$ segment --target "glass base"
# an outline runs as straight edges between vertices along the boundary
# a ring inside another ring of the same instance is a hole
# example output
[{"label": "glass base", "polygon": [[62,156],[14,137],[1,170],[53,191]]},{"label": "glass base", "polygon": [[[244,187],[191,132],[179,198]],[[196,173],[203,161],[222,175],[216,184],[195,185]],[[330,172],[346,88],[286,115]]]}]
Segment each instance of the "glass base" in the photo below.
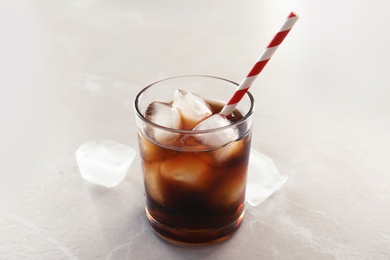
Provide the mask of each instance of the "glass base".
[{"label": "glass base", "polygon": [[188,246],[203,246],[210,245],[222,242],[231,237],[234,233],[239,227],[244,217],[245,209],[242,213],[238,219],[232,223],[226,226],[219,228],[214,229],[196,230],[186,230],[169,227],[161,224],[154,219],[149,212],[145,207],[146,215],[153,230],[159,237],[166,241],[177,245]]}]

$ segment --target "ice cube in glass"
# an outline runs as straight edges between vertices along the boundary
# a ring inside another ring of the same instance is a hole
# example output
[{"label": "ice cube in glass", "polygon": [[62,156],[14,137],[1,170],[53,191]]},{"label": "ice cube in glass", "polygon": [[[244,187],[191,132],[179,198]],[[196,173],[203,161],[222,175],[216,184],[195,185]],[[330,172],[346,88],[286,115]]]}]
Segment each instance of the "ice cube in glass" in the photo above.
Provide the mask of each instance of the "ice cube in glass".
[{"label": "ice cube in glass", "polygon": [[183,129],[190,130],[194,127],[201,121],[210,116],[212,113],[210,106],[199,96],[190,92],[183,90],[177,89],[174,94],[174,100],[172,105],[179,108],[183,121]]},{"label": "ice cube in glass", "polygon": [[[205,144],[210,147],[219,147],[229,143],[235,140],[239,137],[237,128],[231,127],[226,129],[222,129],[217,132],[203,133],[196,136],[200,139],[202,144]],[[204,130],[208,130],[222,127],[227,126],[231,124],[229,120],[224,116],[220,114],[214,114],[209,117],[196,126],[193,130],[195,131]]]},{"label": "ice cube in glass", "polygon": [[[181,117],[180,112],[178,108],[167,103],[155,101],[151,103],[148,107],[146,111],[145,117],[152,122],[160,126],[175,129],[181,129]],[[153,138],[157,141],[161,143],[166,143],[171,141],[178,137],[177,133],[173,133],[163,129],[155,127],[149,129],[149,131],[153,132]]]}]

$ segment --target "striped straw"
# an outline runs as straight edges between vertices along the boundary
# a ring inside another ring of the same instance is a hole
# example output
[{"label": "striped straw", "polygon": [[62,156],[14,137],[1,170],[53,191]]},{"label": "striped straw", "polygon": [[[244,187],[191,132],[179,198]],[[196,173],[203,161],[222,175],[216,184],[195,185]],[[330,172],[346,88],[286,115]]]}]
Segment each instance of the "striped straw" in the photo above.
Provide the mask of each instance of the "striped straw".
[{"label": "striped straw", "polygon": [[221,111],[220,114],[227,116],[231,114],[239,102],[251,86],[252,84],[263,69],[274,53],[279,46],[282,42],[298,19],[299,17],[293,12],[291,12],[281,28],[268,45],[266,49],[262,53],[248,75],[244,78],[231,98]]}]

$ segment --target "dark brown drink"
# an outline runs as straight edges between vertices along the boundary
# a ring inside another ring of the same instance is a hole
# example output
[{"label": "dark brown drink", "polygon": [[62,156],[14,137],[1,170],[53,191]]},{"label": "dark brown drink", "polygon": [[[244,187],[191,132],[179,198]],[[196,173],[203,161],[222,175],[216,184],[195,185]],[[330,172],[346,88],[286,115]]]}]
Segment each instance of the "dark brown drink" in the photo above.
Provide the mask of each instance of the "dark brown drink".
[{"label": "dark brown drink", "polygon": [[[192,136],[177,138],[175,143],[165,144],[160,144],[139,132],[140,148],[144,177],[147,202],[146,206],[147,216],[154,230],[162,237],[175,243],[194,244],[210,244],[226,239],[237,229],[244,215],[246,175],[250,149],[251,132],[249,128],[245,133],[240,133],[239,139],[217,148],[209,147],[205,144],[199,142]],[[230,119],[234,121],[242,120],[242,116],[237,110]],[[220,111],[222,107],[211,103],[212,111]],[[190,150],[181,148],[184,146],[191,146]]]},{"label": "dark brown drink", "polygon": [[146,215],[153,230],[158,236],[173,243],[187,245],[210,245],[227,239],[238,229],[244,217],[246,180],[250,149],[254,106],[254,100],[250,92],[246,92],[233,113],[227,118],[219,113],[222,107],[236,89],[239,84],[218,77],[193,75],[174,77],[158,81],[146,87],[137,94],[134,103],[146,198]]}]

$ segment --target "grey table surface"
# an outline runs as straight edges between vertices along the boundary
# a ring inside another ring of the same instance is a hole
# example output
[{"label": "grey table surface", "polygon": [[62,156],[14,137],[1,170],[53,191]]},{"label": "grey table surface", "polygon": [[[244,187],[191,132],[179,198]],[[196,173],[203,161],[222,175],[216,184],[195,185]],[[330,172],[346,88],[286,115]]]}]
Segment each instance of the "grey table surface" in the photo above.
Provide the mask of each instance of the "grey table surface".
[{"label": "grey table surface", "polygon": [[[19,0],[0,2],[0,122],[0,259],[390,259],[390,98],[388,12],[390,5],[388,1],[285,1],[281,0],[269,1],[212,1],[68,0]],[[124,181],[114,188],[106,189],[87,182],[80,177],[74,154],[78,147],[88,141],[105,137],[137,148],[136,134],[132,104],[135,94],[147,84],[166,77],[187,74],[203,74],[219,76],[238,82],[246,75],[252,65],[291,10],[299,13],[300,19],[251,89],[256,101],[253,148],[271,157],[282,174],[290,176],[283,188],[257,207],[247,206],[246,217],[239,231],[225,243],[203,248],[187,248],[164,243],[151,232],[144,215],[144,197],[139,157],[132,165]]]}]

